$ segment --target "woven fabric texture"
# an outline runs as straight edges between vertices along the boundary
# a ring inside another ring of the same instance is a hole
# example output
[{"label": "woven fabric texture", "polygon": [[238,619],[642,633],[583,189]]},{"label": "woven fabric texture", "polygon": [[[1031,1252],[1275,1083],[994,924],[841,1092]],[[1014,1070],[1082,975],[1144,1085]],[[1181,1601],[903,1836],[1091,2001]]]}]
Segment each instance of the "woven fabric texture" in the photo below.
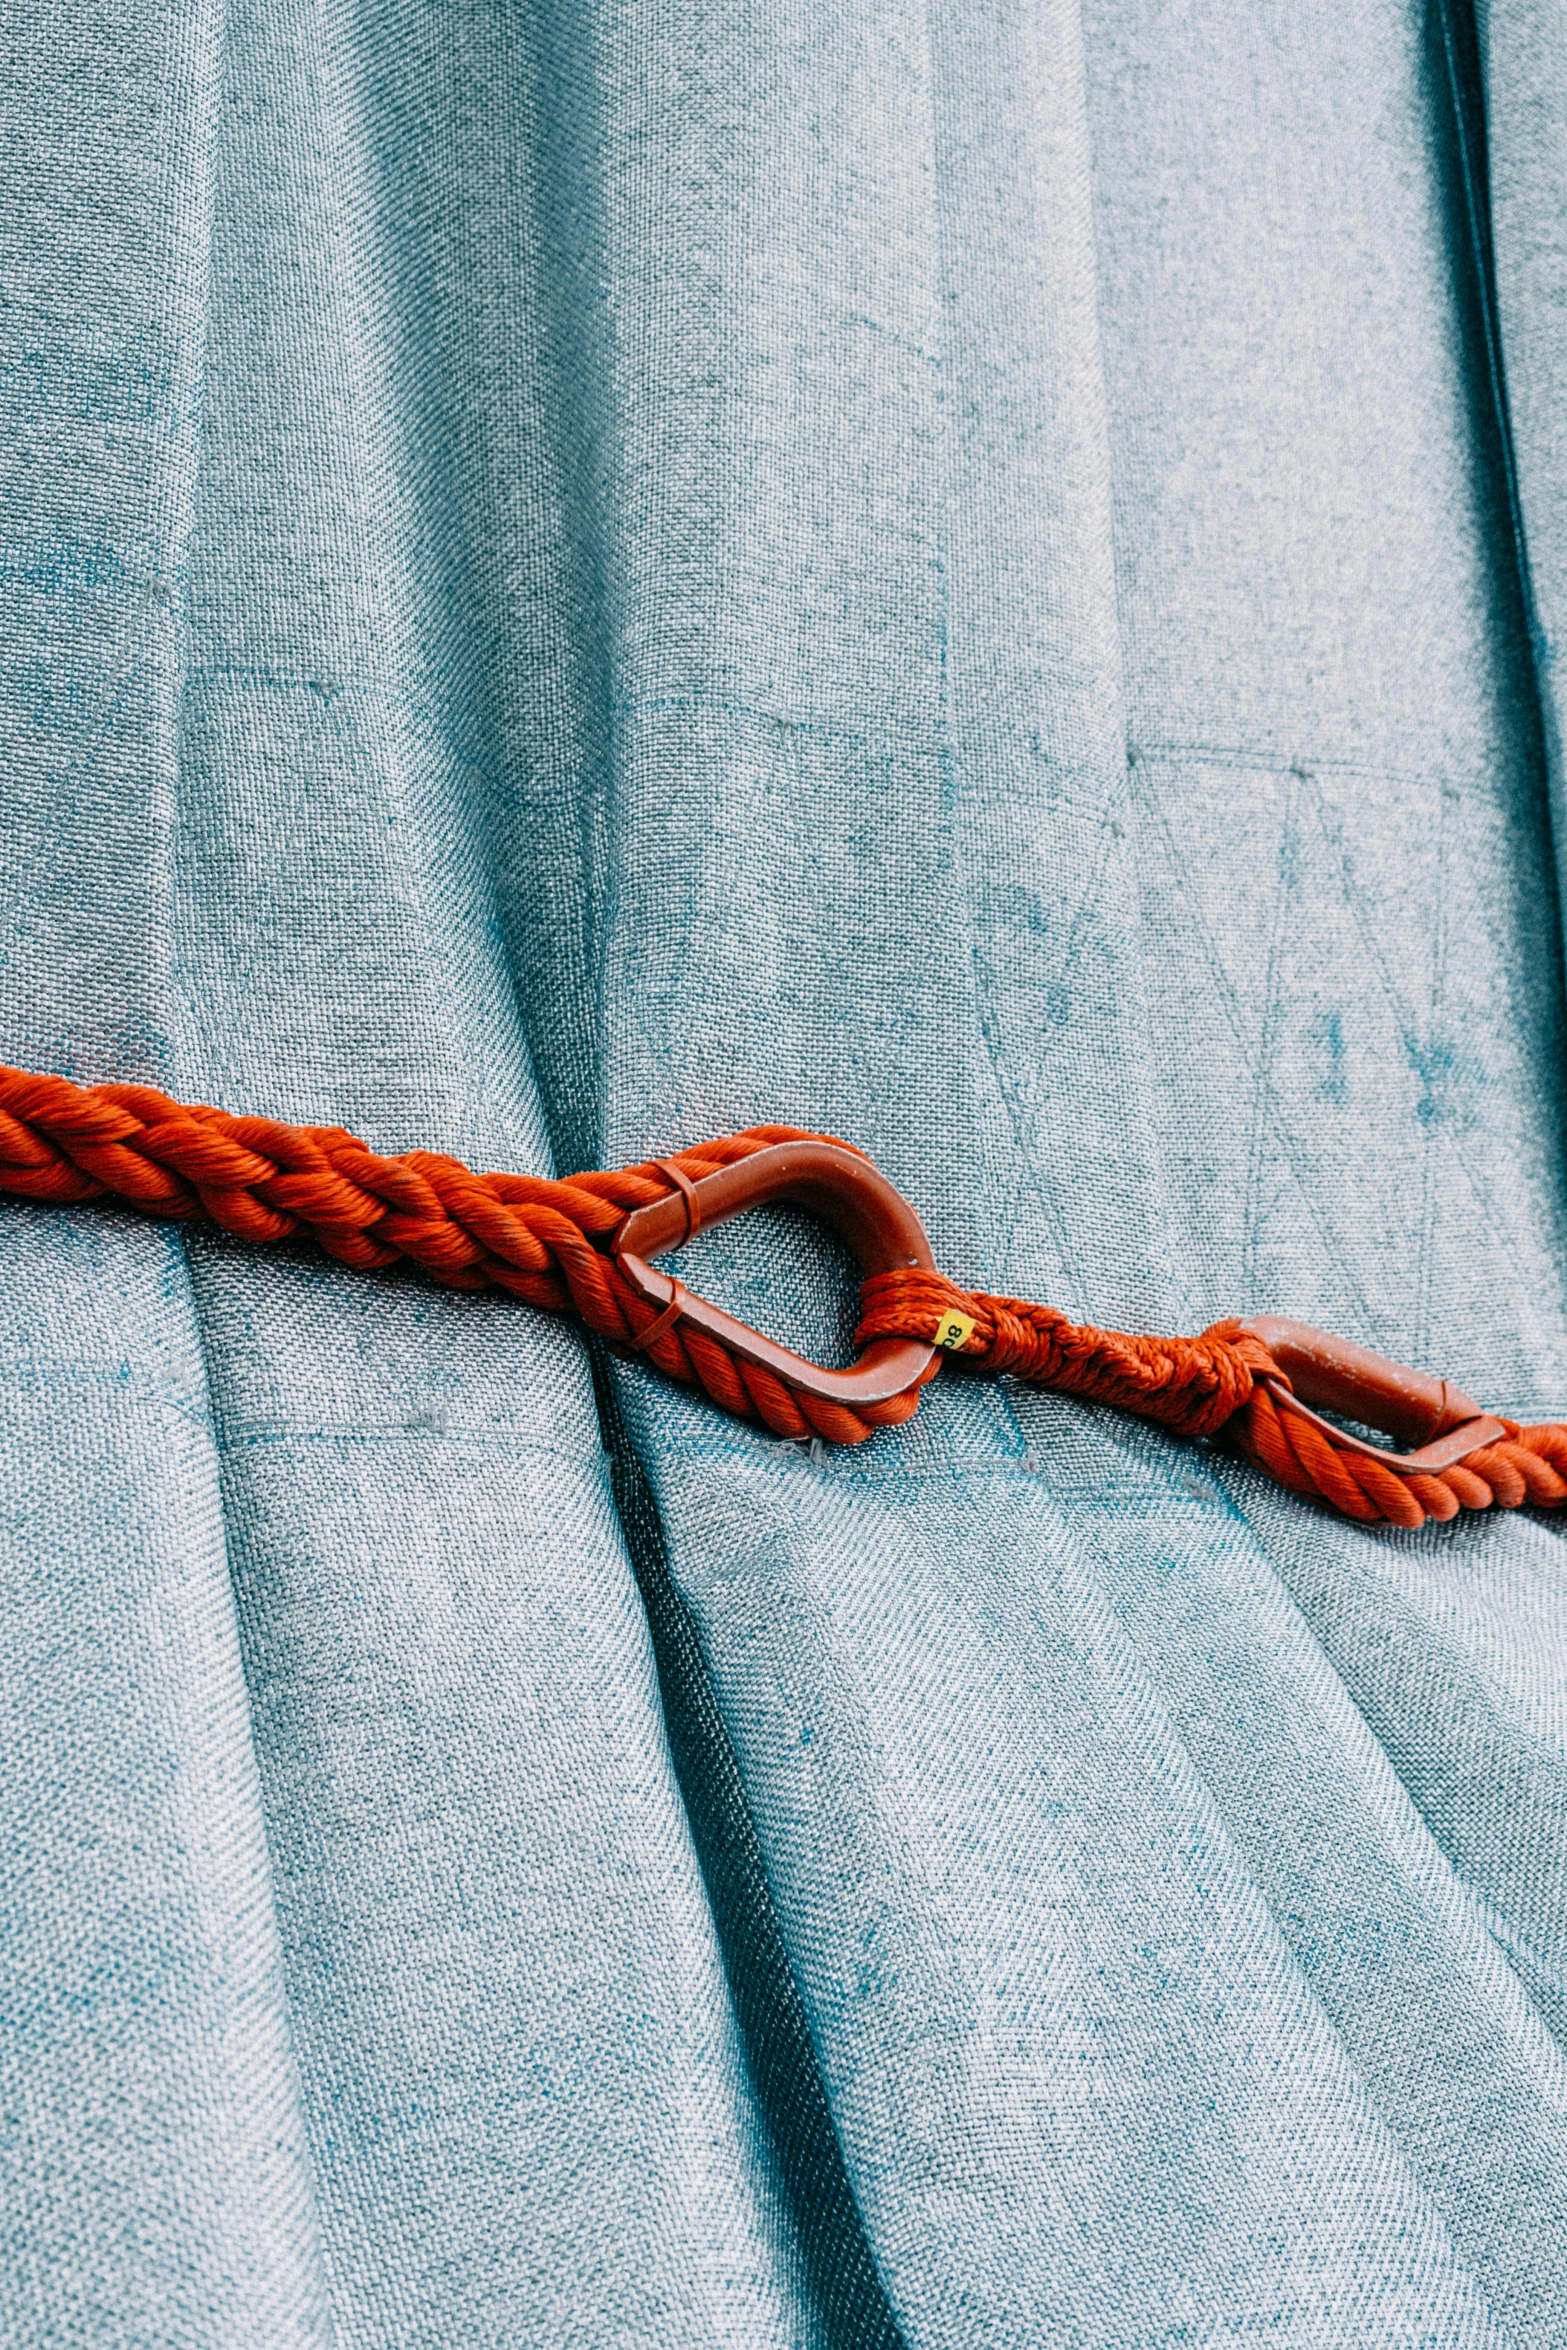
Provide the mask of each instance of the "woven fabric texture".
[{"label": "woven fabric texture", "polygon": [[[955,1281],[1131,1331],[1289,1312],[1441,1373],[1523,1422],[1567,1412],[1563,1002],[1545,737],[1464,268],[1440,78],[1415,0],[665,5],[603,0],[13,0],[0,29],[0,1059],[550,1176],[782,1120],[867,1149],[918,1209]],[[1549,1519],[1483,1512],[1414,1534],[1337,1523],[1226,1459],[1085,1403],[953,1379],[852,1455],[748,1430],[518,1303],[78,1207],[0,1207],[0,2343],[22,2350],[484,2350],[503,2342],[795,2350],[1155,2350],[1256,2340],[1275,2350],[1551,2350],[1567,2333],[1567,1551]],[[1544,2],[1486,30],[1499,296],[1541,627],[1562,626],[1564,37]],[[698,1236],[682,1276],[795,1347],[845,1344],[856,1284],[818,1232],[783,1211]]]}]

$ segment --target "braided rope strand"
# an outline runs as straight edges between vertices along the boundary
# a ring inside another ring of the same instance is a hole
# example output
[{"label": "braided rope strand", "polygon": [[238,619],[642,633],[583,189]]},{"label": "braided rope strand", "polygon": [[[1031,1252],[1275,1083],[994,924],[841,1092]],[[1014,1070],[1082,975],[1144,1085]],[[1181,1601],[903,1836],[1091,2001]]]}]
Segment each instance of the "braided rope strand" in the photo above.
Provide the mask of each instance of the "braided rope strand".
[{"label": "braided rope strand", "polygon": [[1278,1409],[1266,1379],[1288,1389],[1291,1383],[1258,1339],[1235,1321],[1220,1322],[1194,1338],[1135,1336],[1072,1323],[1054,1308],[1015,1299],[967,1293],[938,1272],[921,1270],[873,1275],[863,1286],[865,1310],[856,1339],[898,1335],[933,1337],[946,1317],[961,1312],[975,1327],[956,1355],[981,1370],[1001,1372],[1139,1414],[1187,1438],[1223,1434],[1275,1481],[1358,1522],[1417,1529],[1428,1520],[1449,1521],[1463,1509],[1553,1507],[1567,1501],[1567,1427],[1551,1422],[1527,1428],[1505,1421],[1506,1436],[1440,1472],[1404,1474],[1334,1441],[1314,1422]]},{"label": "braided rope strand", "polygon": [[420,1151],[383,1157],[340,1127],[305,1127],[178,1102],[154,1088],[134,1085],[78,1086],[59,1078],[0,1067],[0,1190],[41,1201],[78,1204],[112,1197],[156,1217],[210,1222],[248,1242],[311,1238],[340,1263],[365,1271],[408,1261],[445,1286],[470,1291],[495,1286],[543,1310],[574,1314],[614,1346],[634,1350],[639,1340],[664,1376],[699,1388],[733,1416],[760,1421],[778,1436],[856,1443],[909,1417],[919,1400],[913,1393],[855,1411],[798,1391],[646,1304],[600,1246],[630,1212],[778,1142],[807,1138],[805,1129],[771,1124],[697,1146],[664,1161],[558,1179],[476,1172],[452,1156]]},{"label": "braided rope strand", "polygon": [[[789,1125],[762,1125],[653,1161],[559,1179],[474,1171],[453,1156],[421,1151],[383,1157],[341,1127],[300,1126],[179,1102],[147,1085],[78,1086],[63,1078],[0,1067],[0,1190],[34,1201],[76,1204],[114,1198],[155,1217],[209,1222],[252,1244],[308,1237],[343,1265],[370,1271],[407,1261],[444,1286],[471,1292],[494,1286],[542,1310],[574,1314],[616,1348],[643,1353],[665,1377],[699,1389],[721,1408],[780,1437],[855,1444],[912,1416],[934,1364],[902,1394],[855,1410],[796,1388],[682,1319],[676,1302],[662,1311],[641,1298],[603,1246],[629,1212],[691,1188],[704,1177],[782,1141],[832,1140]],[[1271,1384],[1290,1385],[1259,1339],[1232,1320],[1189,1338],[1133,1335],[1077,1324],[1046,1304],[964,1291],[937,1271],[915,1268],[873,1274],[864,1282],[857,1343],[900,1336],[932,1343],[954,1313],[973,1326],[956,1354],[976,1369],[1017,1378],[1139,1414],[1188,1439],[1225,1436],[1279,1484],[1357,1521],[1413,1528],[1469,1510],[1567,1502],[1567,1426],[1503,1424],[1505,1435],[1438,1473],[1404,1473],[1334,1441],[1331,1431],[1276,1404]]]}]

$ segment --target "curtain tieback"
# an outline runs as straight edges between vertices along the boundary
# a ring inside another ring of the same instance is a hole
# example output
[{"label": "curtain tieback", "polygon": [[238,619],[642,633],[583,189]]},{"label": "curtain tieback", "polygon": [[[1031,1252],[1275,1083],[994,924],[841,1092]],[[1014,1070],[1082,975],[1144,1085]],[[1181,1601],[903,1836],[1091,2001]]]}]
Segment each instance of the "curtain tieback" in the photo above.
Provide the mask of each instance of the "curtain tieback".
[{"label": "curtain tieback", "polygon": [[[1133,1335],[1073,1323],[1049,1305],[964,1290],[937,1270],[920,1217],[862,1153],[837,1139],[786,1126],[761,1126],[656,1160],[560,1180],[473,1171],[455,1157],[420,1151],[383,1157],[341,1128],[291,1125],[177,1102],[150,1086],[80,1086],[59,1077],[0,1068],[0,1192],[64,1204],[113,1198],[157,1217],[208,1221],[249,1242],[310,1237],[341,1263],[368,1271],[407,1259],[450,1288],[498,1287],[542,1309],[574,1313],[617,1350],[642,1353],[663,1373],[783,1438],[855,1443],[909,1418],[943,1359],[1132,1411],[1187,1439],[1224,1438],[1285,1487],[1361,1521],[1413,1527],[1469,1509],[1567,1501],[1567,1427],[1492,1418],[1450,1384],[1283,1317],[1225,1320],[1192,1338]],[[811,1363],[687,1290],[650,1263],[709,1225],[771,1200],[795,1203],[832,1225],[855,1255],[863,1275],[857,1362],[842,1371]],[[1323,1413],[1371,1426],[1414,1450],[1378,1448]]]}]

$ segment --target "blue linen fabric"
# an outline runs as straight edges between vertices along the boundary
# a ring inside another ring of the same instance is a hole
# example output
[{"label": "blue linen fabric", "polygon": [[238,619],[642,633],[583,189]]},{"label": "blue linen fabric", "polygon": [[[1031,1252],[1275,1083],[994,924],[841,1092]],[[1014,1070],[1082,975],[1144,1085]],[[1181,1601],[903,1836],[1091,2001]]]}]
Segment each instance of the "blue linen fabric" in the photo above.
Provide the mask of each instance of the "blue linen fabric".
[{"label": "blue linen fabric", "polygon": [[[1423,9],[1400,5],[692,6],[408,0],[20,0],[0,29],[0,644],[0,1055],[525,1169],[613,1163],[772,1118],[847,1134],[915,1201],[953,1275],[1136,1329],[1267,1307],[1325,1322],[1532,1419],[1567,1412],[1561,953],[1542,736]],[[1538,1515],[1370,1533],[1306,1509],[1234,1460],[1015,1385],[943,1379],[910,1425],[850,1455],[770,1441],[519,1307],[93,1211],[3,1206],[3,2342],[220,2350],[521,2343],[817,2346],[1554,2345],[1567,2338],[1567,1623],[1561,1533]],[[1486,28],[1500,294],[1541,627],[1560,628],[1561,38],[1546,6]],[[822,1237],[782,1212],[700,1238],[688,1278],[795,1344],[842,1344],[853,1284]]]}]

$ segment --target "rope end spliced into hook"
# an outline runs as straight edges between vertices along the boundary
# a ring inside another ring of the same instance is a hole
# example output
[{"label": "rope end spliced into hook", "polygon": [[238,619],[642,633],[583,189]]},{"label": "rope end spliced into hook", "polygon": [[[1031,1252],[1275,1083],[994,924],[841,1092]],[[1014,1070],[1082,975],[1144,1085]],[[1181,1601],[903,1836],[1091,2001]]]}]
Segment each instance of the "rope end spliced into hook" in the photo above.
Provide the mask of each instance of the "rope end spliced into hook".
[{"label": "rope end spliced into hook", "polygon": [[[548,1311],[573,1312],[609,1342],[780,1436],[855,1443],[909,1418],[944,1356],[1139,1414],[1186,1438],[1226,1438],[1282,1485],[1359,1521],[1412,1528],[1471,1509],[1567,1502],[1567,1427],[1493,1419],[1446,1384],[1303,1325],[1270,1318],[1221,1322],[1192,1339],[1137,1336],[1075,1324],[1049,1306],[962,1290],[937,1271],[919,1217],[861,1153],[834,1139],[789,1126],[762,1126],[654,1161],[560,1180],[476,1172],[443,1153],[378,1154],[341,1128],[298,1126],[179,1103],[151,1086],[77,1086],[66,1079],[0,1067],[0,1192],[65,1204],[115,1198],[154,1216],[208,1221],[249,1242],[309,1236],[341,1263],[368,1270],[406,1260],[455,1289],[500,1288]],[[813,1364],[717,1309],[651,1264],[704,1227],[771,1199],[794,1202],[831,1223],[856,1256],[864,1276],[858,1362],[842,1371]],[[1319,1406],[1416,1446],[1402,1454],[1380,1448],[1322,1416]]]},{"label": "rope end spliced into hook", "polygon": [[[1418,1529],[1428,1518],[1447,1521],[1466,1508],[1554,1506],[1567,1500],[1567,1426],[1551,1423],[1529,1427],[1485,1413],[1447,1384],[1300,1323],[1274,1317],[1221,1321],[1194,1338],[1145,1337],[1075,1325],[1054,1309],[1019,1300],[966,1295],[936,1275],[934,1283],[912,1284],[907,1277],[868,1280],[860,1335],[931,1326],[954,1298],[981,1310],[961,1354],[981,1368],[1129,1410],[1185,1437],[1222,1437],[1283,1486],[1359,1522]],[[1378,1447],[1323,1417],[1316,1404],[1396,1436],[1425,1439],[1402,1454]]]}]

